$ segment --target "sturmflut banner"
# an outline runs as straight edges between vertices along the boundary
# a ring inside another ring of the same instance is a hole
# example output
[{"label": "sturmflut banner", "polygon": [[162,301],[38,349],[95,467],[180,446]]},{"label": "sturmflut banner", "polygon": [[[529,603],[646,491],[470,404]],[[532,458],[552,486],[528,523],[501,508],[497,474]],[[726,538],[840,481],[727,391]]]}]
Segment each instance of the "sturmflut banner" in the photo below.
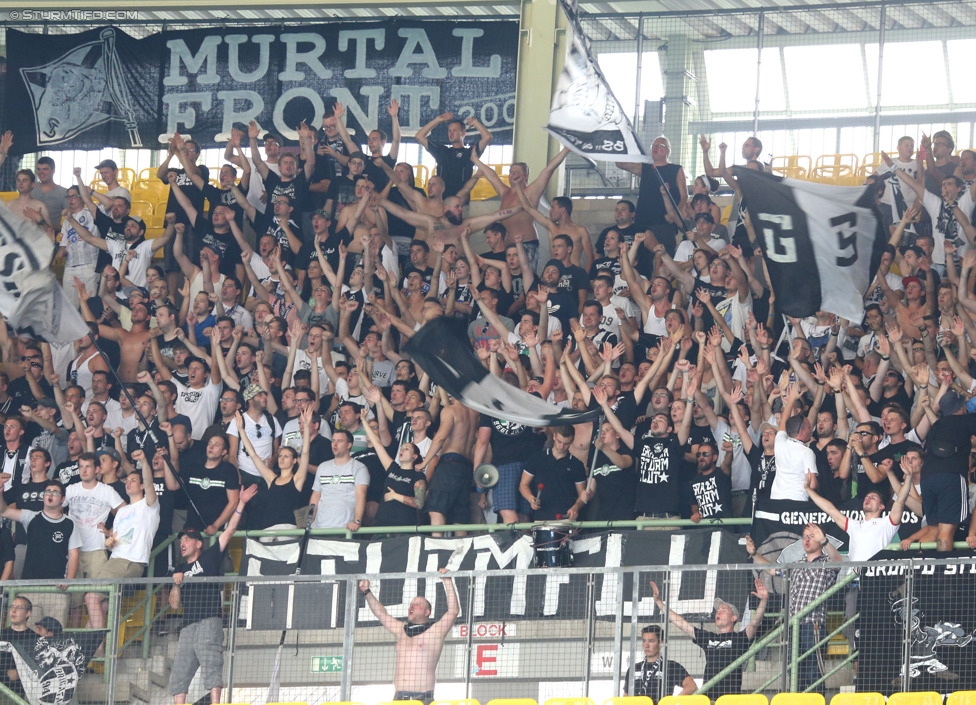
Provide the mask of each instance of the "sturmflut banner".
[{"label": "sturmflut banner", "polygon": [[391,99],[399,100],[401,130],[408,137],[440,113],[453,112],[461,119],[474,116],[493,132],[495,143],[511,143],[514,118],[518,23],[514,21],[400,21],[206,29],[164,32],[137,39],[112,26],[71,35],[40,35],[8,29],[3,126],[16,134],[13,150],[19,154],[45,149],[158,148],[176,131],[194,138],[203,147],[223,146],[233,125],[256,120],[263,130],[275,131],[290,140],[297,139],[296,127],[303,121],[316,128],[337,100],[346,108],[348,126],[358,139],[373,129],[391,130],[387,107]]},{"label": "sturmflut banner", "polygon": [[[371,583],[371,589],[394,616],[403,617],[411,599],[424,595],[439,614],[446,605],[438,568],[447,566],[451,571],[522,570],[526,573],[474,578],[474,617],[481,620],[583,619],[587,613],[586,599],[580,599],[591,576],[533,568],[535,553],[531,537],[510,531],[468,538],[448,539],[419,536],[395,538],[370,543],[313,537],[309,540],[301,575],[325,576],[314,583],[251,584],[248,600],[248,627],[254,629],[291,629],[292,614],[307,629],[327,629],[343,625],[346,583],[342,575],[429,572],[431,578],[409,579],[390,577]],[[574,568],[602,569],[631,566],[700,565],[702,570],[673,572],[669,607],[689,618],[710,619],[716,596],[736,605],[743,613],[753,585],[749,572],[718,570],[717,565],[749,562],[737,535],[716,529],[679,532],[625,531],[574,538],[570,543]],[[301,536],[266,546],[257,539],[247,539],[241,576],[294,576]],[[610,618],[616,613],[619,576],[610,569],[596,575],[596,616]],[[651,597],[650,579],[664,586],[664,573],[643,573],[637,586],[637,614],[649,617],[658,613]],[[623,594],[631,610],[634,585],[630,573],[623,576]],[[376,622],[370,610],[360,602],[359,623]],[[468,578],[457,579],[459,594],[467,594]]]}]

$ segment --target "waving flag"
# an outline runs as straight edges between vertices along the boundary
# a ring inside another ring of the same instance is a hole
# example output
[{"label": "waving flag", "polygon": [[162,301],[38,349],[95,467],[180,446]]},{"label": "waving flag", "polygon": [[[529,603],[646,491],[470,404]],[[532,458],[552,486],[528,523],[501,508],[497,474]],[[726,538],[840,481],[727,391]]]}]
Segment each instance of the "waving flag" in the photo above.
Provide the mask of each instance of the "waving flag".
[{"label": "waving flag", "polygon": [[50,268],[55,245],[48,235],[33,223],[16,215],[0,204],[0,313],[12,329],[28,332],[50,343],[71,342],[89,334],[89,328],[77,310],[72,307]]},{"label": "waving flag", "polygon": [[596,419],[601,412],[597,410],[582,412],[566,411],[539,398],[531,395],[493,375],[480,363],[464,333],[445,317],[439,317],[426,324],[407,342],[405,349],[428,374],[431,380],[468,407],[492,417],[536,427],[582,423]]},{"label": "waving flag", "polygon": [[552,102],[549,121],[546,130],[574,152],[595,160],[608,161],[643,162],[649,161],[627,115],[613,93],[592,54],[588,39],[584,33],[575,10],[566,0],[559,0],[569,22],[568,45],[564,64]]},{"label": "waving flag", "polygon": [[874,193],[870,187],[840,187],[779,177],[744,168],[734,168],[759,244],[764,252],[776,298],[776,310],[789,316],[806,317],[821,310],[836,314],[850,320],[860,320],[863,314],[863,296],[877,270],[889,236],[874,207]]}]

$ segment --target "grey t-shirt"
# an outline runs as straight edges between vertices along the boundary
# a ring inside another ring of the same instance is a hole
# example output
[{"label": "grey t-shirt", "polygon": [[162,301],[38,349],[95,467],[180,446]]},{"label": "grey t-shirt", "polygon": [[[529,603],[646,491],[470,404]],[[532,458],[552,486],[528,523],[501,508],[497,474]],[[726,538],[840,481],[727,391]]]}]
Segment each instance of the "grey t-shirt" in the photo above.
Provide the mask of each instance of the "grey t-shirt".
[{"label": "grey t-shirt", "polygon": [[368,486],[370,481],[368,469],[359,461],[352,459],[348,463],[338,466],[335,460],[330,460],[320,464],[315,475],[312,492],[319,492],[320,496],[312,528],[342,528],[355,519],[356,487],[361,486]]},{"label": "grey t-shirt", "polygon": [[35,185],[30,194],[32,198],[42,201],[47,208],[48,212],[53,224],[56,228],[60,228],[61,216],[62,212],[67,206],[67,189],[58,185],[49,191],[43,191],[39,185]]}]

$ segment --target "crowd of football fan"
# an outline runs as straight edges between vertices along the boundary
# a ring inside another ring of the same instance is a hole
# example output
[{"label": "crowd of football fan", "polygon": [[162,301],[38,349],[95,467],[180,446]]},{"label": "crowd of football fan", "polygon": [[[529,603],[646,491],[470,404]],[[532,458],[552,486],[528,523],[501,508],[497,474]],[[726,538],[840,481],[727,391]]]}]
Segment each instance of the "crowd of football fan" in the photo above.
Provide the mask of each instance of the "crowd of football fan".
[{"label": "crowd of football fan", "polygon": [[[72,344],[50,344],[1,330],[0,412],[4,417],[2,578],[135,578],[147,568],[151,549],[180,528],[183,563],[208,537],[233,528],[392,526],[562,519],[604,520],[749,517],[763,500],[813,500],[825,507],[862,499],[868,516],[899,501],[926,519],[911,540],[976,543],[970,448],[976,421],[974,264],[976,152],[955,150],[949,133],[903,139],[869,180],[892,236],[881,269],[864,296],[864,320],[842,320],[827,312],[796,320],[778,314],[762,247],[721,144],[718,167],[703,136],[706,172],[689,184],[663,136],[652,143],[652,164],[619,164],[641,178],[638,202],[617,201],[612,224],[595,234],[573,219],[573,199],[554,197],[546,215],[537,210],[545,188],[568,152],[564,149],[533,178],[526,163],[514,163],[505,179],[479,159],[492,137],[483,124],[442,114],[415,135],[437,162],[437,175],[418,189],[411,165],[397,161],[400,139],[396,102],[389,106],[394,131],[349,136],[340,104],[318,129],[299,127],[299,155],[253,123],[234,131],[216,181],[198,161],[200,146],[174,134],[157,176],[171,186],[164,233],[150,240],[111,159],[97,165],[103,188],[90,190],[79,168],[68,190],[54,183],[55,162],[47,156],[17,175],[17,197],[5,205],[55,238],[65,289],[90,325],[91,335]],[[421,326],[440,315],[457,321],[490,374],[560,407],[602,409],[600,421],[542,429],[477,414],[435,386],[402,348]],[[89,593],[73,599],[71,621],[105,625],[103,595]],[[481,178],[500,195],[499,211],[467,217],[467,197]],[[476,492],[471,469],[487,461],[499,467],[499,483],[489,491]],[[735,193],[727,226],[713,197],[721,177]],[[761,141],[752,136],[741,146],[745,167],[763,170]],[[43,595],[46,612],[68,617],[68,597]],[[153,566],[157,576],[187,567],[164,551]],[[885,545],[898,530],[894,514],[882,531]],[[471,237],[483,229],[487,250],[476,252]]]}]

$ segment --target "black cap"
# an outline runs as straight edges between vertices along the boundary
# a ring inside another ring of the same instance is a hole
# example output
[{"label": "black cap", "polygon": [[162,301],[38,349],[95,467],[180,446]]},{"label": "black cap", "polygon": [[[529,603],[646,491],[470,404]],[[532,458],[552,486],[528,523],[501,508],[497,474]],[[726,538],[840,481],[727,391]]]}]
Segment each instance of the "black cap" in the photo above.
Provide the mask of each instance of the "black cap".
[{"label": "black cap", "polygon": [[105,159],[98,164],[95,168],[99,170],[103,168],[110,168],[115,170],[119,169],[117,163],[113,160],[109,159]]},{"label": "black cap", "polygon": [[696,215],[695,220],[696,223],[701,220],[705,220],[707,222],[711,224],[715,223],[713,216],[707,212],[701,212]]},{"label": "black cap", "polygon": [[200,530],[195,528],[186,528],[179,534],[178,538],[188,537],[195,540],[204,541],[204,536]]},{"label": "black cap", "polygon": [[37,626],[41,627],[55,635],[61,634],[63,630],[63,627],[59,620],[51,616],[46,616],[37,622]]}]

